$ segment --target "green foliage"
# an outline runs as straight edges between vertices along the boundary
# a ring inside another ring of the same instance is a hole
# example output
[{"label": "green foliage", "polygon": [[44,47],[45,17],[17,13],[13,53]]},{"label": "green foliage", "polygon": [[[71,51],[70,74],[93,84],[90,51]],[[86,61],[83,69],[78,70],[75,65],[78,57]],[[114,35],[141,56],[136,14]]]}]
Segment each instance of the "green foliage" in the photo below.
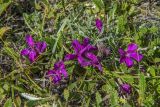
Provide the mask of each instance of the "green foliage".
[{"label": "green foliage", "polygon": [[144,101],[145,97],[146,83],[145,79],[144,74],[141,73],[140,75],[139,86],[139,97],[138,101],[139,99],[139,103],[141,106]]},{"label": "green foliage", "polygon": [[4,107],[12,107],[12,99],[10,97],[9,99],[7,99],[6,103],[5,101]]},{"label": "green foliage", "polygon": [[104,8],[104,5],[103,0],[92,0],[94,3],[99,9],[100,10]]},{"label": "green foliage", "polygon": [[64,93],[64,97],[66,100],[67,101],[68,101],[69,95],[69,90],[65,89],[63,93]]},{"label": "green foliage", "polygon": [[7,7],[11,4],[11,0],[4,0],[0,1],[0,17],[1,15],[5,10],[6,12]]},{"label": "green foliage", "polygon": [[0,39],[2,39],[2,37],[3,37],[5,32],[6,32],[11,28],[7,27],[4,27],[0,28]]},{"label": "green foliage", "polygon": [[[63,0],[56,2],[56,0],[34,0],[36,1],[28,0],[0,0],[0,81],[0,106],[9,107],[15,106],[18,107],[36,107],[41,106],[48,107],[52,106],[63,107],[71,106],[98,107],[135,107],[143,106],[152,107],[152,106],[156,107],[160,106],[160,59],[160,29],[158,16],[160,18],[159,10],[156,1],[151,3],[140,0],[90,0],[92,1],[84,0]],[[99,41],[111,50],[109,55],[98,54],[104,69],[102,73],[92,67],[86,67],[82,68],[76,61],[71,61],[65,62],[66,68],[69,75],[67,79],[63,79],[59,84],[53,84],[46,76],[47,71],[53,68],[54,63],[60,60],[64,60],[64,55],[74,53],[73,47],[71,46],[72,40],[77,39],[81,42],[85,36],[91,39],[91,44],[98,46]],[[26,34],[31,34],[36,41],[46,41],[47,45],[46,51],[39,56],[34,63],[31,63],[25,58],[20,55],[21,50],[27,47],[24,39]],[[130,42],[137,43],[139,47],[138,51],[144,56],[142,62],[133,62],[136,64],[131,68],[127,68],[125,64],[119,64],[119,57],[118,49],[121,48],[125,49]],[[103,25],[103,29],[101,33],[99,33],[95,25],[96,18],[102,19]],[[123,92],[120,85],[124,83],[131,85],[131,93],[129,94]]]},{"label": "green foliage", "polygon": [[101,96],[99,92],[96,92],[96,99],[97,107],[102,101],[102,100]]}]

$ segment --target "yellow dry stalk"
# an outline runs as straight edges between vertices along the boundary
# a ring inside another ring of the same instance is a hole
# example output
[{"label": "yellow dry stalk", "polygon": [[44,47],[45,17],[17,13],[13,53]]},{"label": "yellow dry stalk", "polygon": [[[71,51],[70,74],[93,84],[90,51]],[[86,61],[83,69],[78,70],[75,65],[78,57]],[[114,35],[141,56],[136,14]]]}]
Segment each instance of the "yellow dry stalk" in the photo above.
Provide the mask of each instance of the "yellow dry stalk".
[{"label": "yellow dry stalk", "polygon": [[0,30],[0,39],[2,39],[2,38],[7,31],[11,29],[10,27],[1,27]]}]

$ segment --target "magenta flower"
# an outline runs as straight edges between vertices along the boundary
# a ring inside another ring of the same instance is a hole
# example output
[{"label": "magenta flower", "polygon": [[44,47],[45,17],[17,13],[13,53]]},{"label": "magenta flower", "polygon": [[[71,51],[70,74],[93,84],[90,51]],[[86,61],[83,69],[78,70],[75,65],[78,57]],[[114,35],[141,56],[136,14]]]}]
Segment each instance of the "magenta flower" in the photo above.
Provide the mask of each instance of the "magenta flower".
[{"label": "magenta flower", "polygon": [[34,41],[31,35],[26,35],[26,39],[25,37],[26,41],[27,44],[29,45],[27,46],[34,47]]},{"label": "magenta flower", "polygon": [[31,62],[35,61],[35,60],[38,56],[40,54],[44,52],[47,46],[46,42],[34,42],[34,41],[31,35],[27,35],[26,38],[26,42],[28,46],[28,48],[26,48],[21,51],[21,55],[23,56],[27,56],[30,61]]},{"label": "magenta flower", "polygon": [[132,67],[134,65],[134,61],[132,60],[137,60],[135,61],[140,62],[142,60],[143,56],[143,55],[138,53],[137,48],[138,50],[138,46],[134,43],[130,43],[128,46],[127,51],[124,51],[124,50],[120,48],[119,50],[120,58],[120,63],[125,63],[128,68]]},{"label": "magenta flower", "polygon": [[82,44],[80,44],[78,40],[73,40],[72,45],[72,46],[74,49],[75,53],[73,54],[68,54],[65,56],[65,60],[72,60],[77,59],[79,64],[83,67],[90,66],[96,67],[101,71],[102,71],[102,67],[100,63],[98,58],[97,57],[93,52],[97,50],[97,48],[89,44],[90,40],[89,42],[89,38],[86,38],[84,39]]},{"label": "magenta flower", "polygon": [[55,84],[59,83],[62,79],[62,75],[65,79],[66,78],[68,77],[68,74],[65,68],[64,62],[62,61],[60,61],[54,64],[54,69],[53,70],[49,70],[47,73],[47,77],[51,78],[52,82],[56,83]]},{"label": "magenta flower", "polygon": [[44,52],[47,46],[46,42],[38,42],[35,44],[35,48],[36,50],[39,54]]},{"label": "magenta flower", "polygon": [[121,86],[121,90],[126,93],[130,94],[131,92],[131,86],[128,84],[122,84]]},{"label": "magenta flower", "polygon": [[101,20],[100,19],[96,19],[96,26],[100,33],[102,30],[102,28],[103,24]]}]

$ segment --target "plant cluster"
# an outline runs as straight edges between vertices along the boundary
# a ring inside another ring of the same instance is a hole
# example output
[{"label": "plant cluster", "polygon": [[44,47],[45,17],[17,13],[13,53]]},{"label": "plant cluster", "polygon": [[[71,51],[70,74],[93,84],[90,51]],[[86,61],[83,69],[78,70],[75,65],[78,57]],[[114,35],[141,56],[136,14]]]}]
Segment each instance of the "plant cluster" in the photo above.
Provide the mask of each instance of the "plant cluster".
[{"label": "plant cluster", "polygon": [[129,0],[61,0],[60,1],[54,0],[0,0],[0,83],[0,105],[7,107],[20,107],[24,106],[29,107],[35,107],[42,106],[46,107],[51,106],[59,107],[70,106],[77,107],[81,106],[88,107],[122,107],[135,107],[139,106],[156,107],[160,106],[160,56],[160,24],[160,14],[159,1]]}]

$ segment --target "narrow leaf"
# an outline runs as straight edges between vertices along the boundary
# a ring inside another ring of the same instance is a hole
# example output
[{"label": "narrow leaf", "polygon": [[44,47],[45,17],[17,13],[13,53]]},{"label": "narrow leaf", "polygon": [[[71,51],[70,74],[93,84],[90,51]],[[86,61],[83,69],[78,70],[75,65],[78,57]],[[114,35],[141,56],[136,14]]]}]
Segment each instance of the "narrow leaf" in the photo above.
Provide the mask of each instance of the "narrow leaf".
[{"label": "narrow leaf", "polygon": [[102,9],[104,6],[103,0],[92,0],[96,6],[100,9]]},{"label": "narrow leaf", "polygon": [[0,6],[0,17],[1,15],[7,8],[10,4],[11,2],[11,0],[9,0],[9,1],[5,3],[1,3]]},{"label": "narrow leaf", "polygon": [[64,97],[66,100],[67,101],[68,101],[69,95],[69,90],[65,89],[64,90]]},{"label": "narrow leaf", "polygon": [[143,73],[140,74],[139,87],[139,97],[138,101],[140,105],[142,105],[145,98],[145,95],[146,83],[145,77]]},{"label": "narrow leaf", "polygon": [[96,92],[96,102],[98,106],[102,101],[102,98],[99,92]]},{"label": "narrow leaf", "polygon": [[9,27],[3,27],[1,28],[0,29],[0,39],[5,35],[3,34],[11,28]]},{"label": "narrow leaf", "polygon": [[63,23],[57,33],[57,36],[56,41],[53,47],[52,52],[53,54],[55,52],[57,45],[61,35],[60,32],[61,34],[61,30],[62,32],[65,26],[66,26],[68,19],[64,19]]},{"label": "narrow leaf", "polygon": [[12,101],[10,97],[5,103],[3,107],[12,107]]},{"label": "narrow leaf", "polygon": [[35,101],[38,100],[42,100],[43,98],[35,96],[36,95],[25,93],[21,93],[21,96],[29,100]]}]

